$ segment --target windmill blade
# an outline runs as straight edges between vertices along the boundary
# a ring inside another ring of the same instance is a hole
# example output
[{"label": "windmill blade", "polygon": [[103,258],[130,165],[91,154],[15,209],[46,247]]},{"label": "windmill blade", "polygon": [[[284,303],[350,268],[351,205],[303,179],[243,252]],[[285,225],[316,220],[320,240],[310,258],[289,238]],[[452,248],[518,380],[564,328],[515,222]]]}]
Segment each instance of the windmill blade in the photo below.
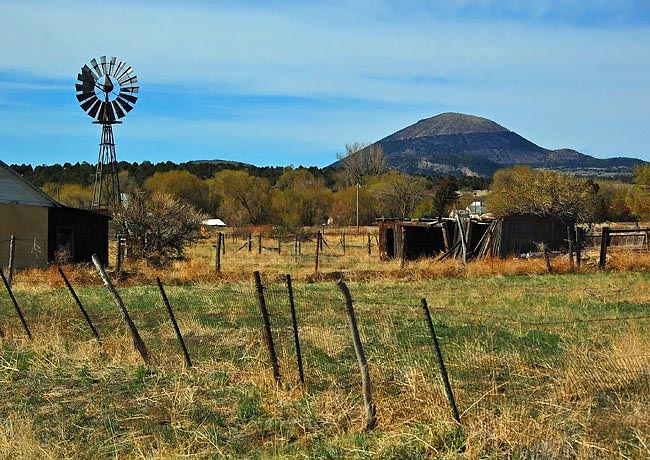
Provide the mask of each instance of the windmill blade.
[{"label": "windmill blade", "polygon": [[[123,76],[130,74],[133,70],[131,66],[127,67],[128,68],[123,69],[122,73],[118,75],[115,76],[119,83],[121,79],[125,77]],[[126,67],[126,64],[125,66]]]},{"label": "windmill blade", "polygon": [[136,83],[138,82],[137,76],[131,73],[125,75],[121,78],[117,80],[121,86],[131,86]]},{"label": "windmill blade", "polygon": [[121,108],[118,103],[115,100],[111,102],[112,107],[118,119],[119,119],[123,118],[126,114]]},{"label": "windmill blade", "polygon": [[97,61],[94,57],[90,62],[93,70],[94,68],[94,75],[96,80],[100,78],[103,74],[102,73],[101,68],[97,62]]},{"label": "windmill blade", "polygon": [[103,74],[106,75],[107,73],[107,67],[106,56],[101,56],[100,59],[101,66],[103,71]]},{"label": "windmill blade", "polygon": [[127,94],[121,91],[118,97],[120,97],[132,103],[133,104],[135,104],[137,100],[137,97],[132,95]]},{"label": "windmill blade", "polygon": [[133,106],[127,101],[120,96],[117,96],[119,97],[115,100],[119,105],[126,113],[130,112],[133,108]]},{"label": "windmill blade", "polygon": [[126,62],[124,61],[120,61],[117,65],[112,76],[117,78],[117,74],[118,76],[122,71],[125,66],[126,66]]},{"label": "windmill blade", "polygon": [[96,118],[98,112],[102,104],[102,101],[98,100],[100,99],[97,99],[91,108],[87,112],[91,117]]},{"label": "windmill blade", "polygon": [[85,101],[90,98],[97,97],[95,94],[96,93],[83,93],[76,95],[77,100],[81,103],[81,102]]},{"label": "windmill blade", "polygon": [[88,112],[92,105],[98,101],[98,99],[94,93],[93,94],[94,98],[91,97],[91,98],[84,102],[80,105],[82,109],[86,112]]},{"label": "windmill blade", "polygon": [[135,86],[138,82],[137,76],[133,75],[135,76],[133,76],[129,78],[118,82],[122,87],[130,87]]},{"label": "windmill blade", "polygon": [[123,94],[129,94],[133,96],[134,97],[138,97],[139,87],[133,87],[127,88],[121,87],[120,90]]},{"label": "windmill blade", "polygon": [[114,56],[113,55],[110,59],[109,66],[108,74],[111,76],[113,76],[114,69],[116,64],[116,59],[118,59]]}]

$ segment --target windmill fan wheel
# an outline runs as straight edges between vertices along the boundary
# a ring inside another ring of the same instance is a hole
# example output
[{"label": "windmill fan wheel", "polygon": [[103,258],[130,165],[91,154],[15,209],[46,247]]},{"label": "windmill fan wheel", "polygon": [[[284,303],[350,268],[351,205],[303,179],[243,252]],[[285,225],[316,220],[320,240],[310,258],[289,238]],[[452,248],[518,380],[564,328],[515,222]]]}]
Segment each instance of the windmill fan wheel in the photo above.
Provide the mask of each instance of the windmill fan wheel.
[{"label": "windmill fan wheel", "polygon": [[126,116],[132,109],[137,100],[139,91],[138,80],[132,69],[126,62],[114,57],[101,56],[98,60],[94,58],[87,64],[82,67],[75,87],[77,92],[76,96],[82,109],[91,117],[95,119],[97,123],[108,124],[120,123],[118,120]]}]

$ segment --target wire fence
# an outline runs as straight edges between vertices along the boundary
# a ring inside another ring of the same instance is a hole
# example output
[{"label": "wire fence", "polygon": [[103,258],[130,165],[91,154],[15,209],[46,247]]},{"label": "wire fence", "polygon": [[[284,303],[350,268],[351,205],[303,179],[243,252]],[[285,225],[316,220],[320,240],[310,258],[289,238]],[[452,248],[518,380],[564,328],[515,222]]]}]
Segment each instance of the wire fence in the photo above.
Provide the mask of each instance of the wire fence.
[{"label": "wire fence", "polygon": [[[608,312],[540,321],[450,307],[437,307],[430,298],[434,320],[461,414],[486,409],[502,398],[544,404],[602,394],[620,397],[650,394],[650,315],[622,311],[613,316]],[[361,336],[374,385],[381,400],[410,405],[439,405],[445,399],[435,355],[416,291],[390,298],[386,291],[351,286]],[[270,360],[263,333],[263,327],[255,284],[251,283],[169,286],[165,288],[193,361],[198,366],[210,366],[241,379],[272,378]],[[293,290],[305,384],[312,391],[358,391],[359,373],[341,296],[333,283],[296,283]],[[17,289],[14,295],[37,341],[58,340],[66,350],[93,340],[68,290],[45,280],[34,280],[33,286]],[[182,355],[156,286],[135,286],[118,289],[154,358],[154,365],[165,367],[182,366]],[[299,385],[299,367],[286,278],[279,276],[265,279],[263,290],[270,317],[271,328],[283,383]],[[119,358],[133,355],[121,316],[107,290],[97,287],[82,287],[76,291],[107,346],[107,352]],[[4,290],[0,296],[1,328],[6,340],[27,346],[11,297]]]}]

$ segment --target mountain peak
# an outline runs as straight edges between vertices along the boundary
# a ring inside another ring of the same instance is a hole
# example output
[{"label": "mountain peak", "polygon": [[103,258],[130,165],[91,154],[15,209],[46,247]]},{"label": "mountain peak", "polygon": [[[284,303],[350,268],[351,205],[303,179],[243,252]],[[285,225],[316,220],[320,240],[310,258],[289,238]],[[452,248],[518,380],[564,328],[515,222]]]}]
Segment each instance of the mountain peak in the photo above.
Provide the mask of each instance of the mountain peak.
[{"label": "mountain peak", "polygon": [[384,139],[389,140],[410,139],[426,137],[460,134],[508,132],[507,129],[491,120],[477,116],[458,113],[447,112],[422,120],[395,133]]}]

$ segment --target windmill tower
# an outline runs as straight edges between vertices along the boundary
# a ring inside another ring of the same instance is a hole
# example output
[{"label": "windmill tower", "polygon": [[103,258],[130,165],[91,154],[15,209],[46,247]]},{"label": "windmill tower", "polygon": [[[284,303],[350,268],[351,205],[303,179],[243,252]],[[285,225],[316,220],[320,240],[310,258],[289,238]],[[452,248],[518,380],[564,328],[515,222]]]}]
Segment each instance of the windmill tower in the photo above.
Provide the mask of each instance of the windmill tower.
[{"label": "windmill tower", "polygon": [[102,125],[102,131],[96,168],[93,198],[91,209],[107,213],[121,209],[121,195],[118,176],[118,166],[116,158],[113,130],[113,125],[122,123],[119,119],[123,118],[133,107],[137,100],[137,94],[139,90],[138,80],[130,66],[115,57],[100,56],[99,60],[94,58],[81,68],[76,86],[76,95],[81,107],[88,115],[94,119],[93,123]]}]

